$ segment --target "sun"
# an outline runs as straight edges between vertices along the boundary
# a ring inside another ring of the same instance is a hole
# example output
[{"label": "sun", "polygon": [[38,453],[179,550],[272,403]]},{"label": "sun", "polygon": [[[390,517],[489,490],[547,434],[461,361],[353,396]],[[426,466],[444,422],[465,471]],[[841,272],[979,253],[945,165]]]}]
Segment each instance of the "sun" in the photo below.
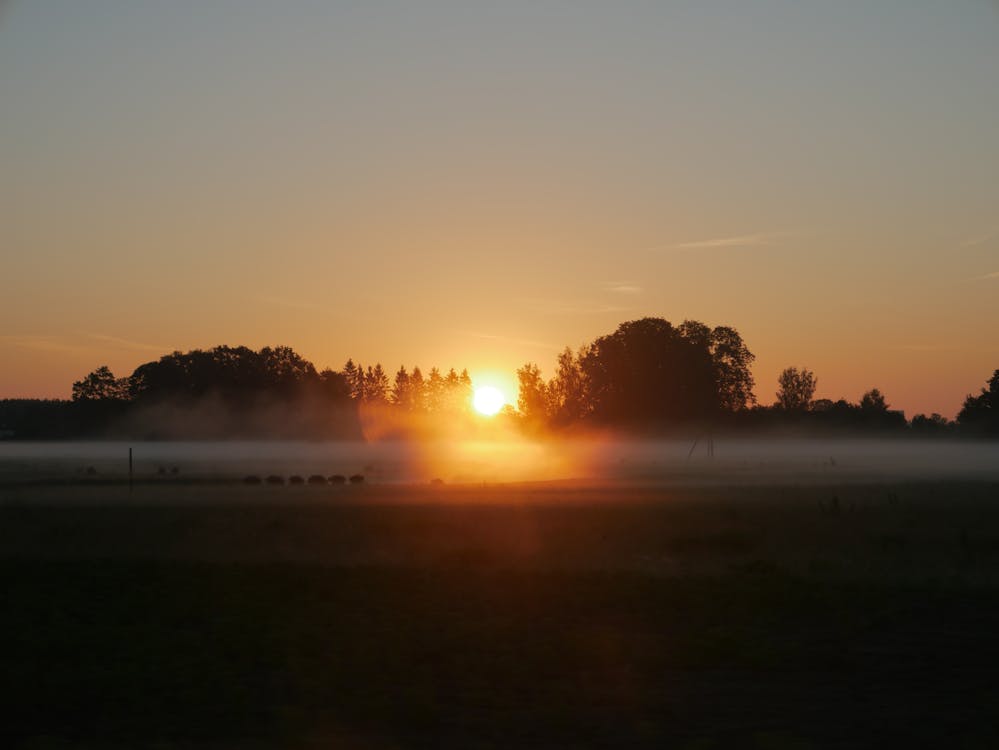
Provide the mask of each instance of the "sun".
[{"label": "sun", "polygon": [[492,416],[496,414],[501,410],[505,403],[505,399],[501,391],[494,387],[490,386],[483,386],[475,389],[473,400],[473,405],[476,411],[485,416]]}]

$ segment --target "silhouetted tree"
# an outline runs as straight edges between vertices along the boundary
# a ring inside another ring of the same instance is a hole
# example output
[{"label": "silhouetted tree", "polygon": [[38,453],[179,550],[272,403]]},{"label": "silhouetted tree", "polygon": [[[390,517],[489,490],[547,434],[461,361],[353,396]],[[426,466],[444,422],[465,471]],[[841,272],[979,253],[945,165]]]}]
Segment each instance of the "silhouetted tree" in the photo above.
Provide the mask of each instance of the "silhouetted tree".
[{"label": "silhouetted tree", "polygon": [[938,437],[946,434],[953,429],[953,423],[937,413],[933,413],[928,417],[924,414],[918,414],[914,416],[911,422],[911,427],[913,434],[930,437]]},{"label": "silhouetted tree", "polygon": [[317,385],[320,378],[314,366],[287,346],[266,347],[257,352],[245,347],[220,346],[210,350],[194,350],[184,353],[177,351],[162,357],[157,361],[139,365],[129,379],[129,391],[133,398],[143,401],[194,400],[210,395],[220,396],[234,405],[245,405],[261,394],[274,398],[292,398]]},{"label": "silhouetted tree", "polygon": [[587,397],[586,376],[583,369],[582,360],[586,350],[581,350],[577,356],[567,346],[558,356],[555,373],[545,389],[547,400],[547,413],[554,424],[567,424],[580,420],[588,415],[591,405]]},{"label": "silhouetted tree", "polygon": [[876,387],[862,395],[860,403],[860,409],[866,412],[887,412],[889,408],[884,396]]},{"label": "silhouetted tree", "polygon": [[409,381],[411,404],[411,410],[416,413],[421,413],[427,411],[427,389],[425,380],[421,370],[418,366],[414,366],[413,370],[409,377]]},{"label": "silhouetted tree", "polygon": [[349,385],[350,389],[351,398],[355,401],[359,402],[364,400],[365,392],[365,380],[363,367],[353,362],[351,357],[345,364],[343,370],[344,377]]},{"label": "silhouetted tree", "polygon": [[863,394],[858,409],[860,421],[865,428],[884,431],[896,429],[900,430],[906,428],[906,421],[901,411],[892,411],[884,396],[879,389],[875,388]]},{"label": "silhouetted tree", "polygon": [[461,373],[456,373],[454,369],[450,369],[446,379],[449,407],[453,412],[467,411],[471,404],[473,393],[472,382],[467,369],[463,369]]},{"label": "silhouetted tree", "polygon": [[344,402],[350,399],[350,386],[344,374],[328,368],[320,372],[319,376],[323,392],[329,400],[336,402]]},{"label": "silhouetted tree", "polygon": [[968,395],[957,418],[957,422],[962,430],[969,433],[993,436],[999,435],[999,370],[996,370],[978,396]]},{"label": "silhouetted tree", "polygon": [[129,396],[128,379],[118,379],[107,366],[102,366],[85,376],[82,380],[74,382],[72,386],[72,400],[77,401],[108,401],[127,400]]},{"label": "silhouetted tree", "polygon": [[410,381],[410,377],[404,365],[401,365],[395,375],[391,392],[391,402],[399,408],[405,411],[412,411],[412,398]]},{"label": "silhouetted tree", "polygon": [[538,426],[545,423],[548,418],[548,402],[547,387],[536,364],[527,363],[516,371],[519,385],[518,396],[518,409],[523,419],[532,426]]},{"label": "silhouetted tree", "polygon": [[598,338],[587,350],[581,361],[581,368],[586,378],[589,406],[596,421],[624,424],[666,425],[680,421],[710,417],[718,411],[717,383],[710,351],[702,339],[684,335],[667,321],[659,318],[646,318],[624,323],[612,334]]},{"label": "silhouetted tree", "polygon": [[716,375],[719,399],[719,403],[722,409],[734,412],[742,410],[757,403],[753,390],[755,383],[750,368],[756,356],[748,349],[737,331],[733,327],[721,326],[713,329],[710,336],[710,351]]},{"label": "silhouetted tree", "polygon": [[776,406],[781,409],[792,411],[804,411],[809,408],[817,386],[817,380],[812,372],[802,367],[801,371],[794,367],[789,367],[782,372],[778,379],[779,389],[776,395],[777,401]]},{"label": "silhouetted tree", "polygon": [[756,399],[753,393],[754,381],[750,368],[755,357],[746,346],[737,331],[730,327],[722,326],[712,329],[700,321],[686,320],[677,327],[680,336],[696,346],[706,348],[710,353],[713,365],[718,395],[718,402],[721,409],[733,412],[738,411],[754,404]]},{"label": "silhouetted tree", "polygon": [[[75,420],[89,426],[90,434],[136,434],[145,437],[186,434],[201,436],[288,436],[357,434],[356,416],[349,407],[349,386],[344,375],[328,369],[319,374],[313,364],[287,346],[265,347],[257,352],[246,347],[219,346],[208,350],[176,351],[138,366],[127,380],[116,380],[104,367],[74,385]],[[99,397],[109,393],[113,381],[116,398]]]},{"label": "silhouetted tree", "polygon": [[286,346],[266,347],[260,350],[260,357],[267,377],[268,385],[271,389],[277,389],[287,393],[294,393],[303,383],[317,380],[318,374],[313,364],[302,357],[290,347]]},{"label": "silhouetted tree", "polygon": [[388,378],[380,364],[377,364],[373,367],[369,366],[363,377],[364,387],[362,399],[369,403],[387,403],[390,385]]},{"label": "silhouetted tree", "polygon": [[425,398],[427,410],[433,413],[440,413],[445,400],[445,386],[444,379],[441,375],[438,367],[432,367],[427,378],[425,388]]}]

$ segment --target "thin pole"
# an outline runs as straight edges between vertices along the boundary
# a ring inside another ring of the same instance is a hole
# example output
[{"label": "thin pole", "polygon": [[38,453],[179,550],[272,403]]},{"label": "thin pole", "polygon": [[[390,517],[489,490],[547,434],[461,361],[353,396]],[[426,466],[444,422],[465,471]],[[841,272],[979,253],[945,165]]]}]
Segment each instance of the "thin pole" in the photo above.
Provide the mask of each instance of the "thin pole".
[{"label": "thin pole", "polygon": [[700,439],[699,434],[695,439],[693,444],[690,449],[688,453],[687,460],[690,460],[695,450]]},{"label": "thin pole", "polygon": [[133,451],[132,447],[129,447],[129,489],[131,492],[133,484]]}]

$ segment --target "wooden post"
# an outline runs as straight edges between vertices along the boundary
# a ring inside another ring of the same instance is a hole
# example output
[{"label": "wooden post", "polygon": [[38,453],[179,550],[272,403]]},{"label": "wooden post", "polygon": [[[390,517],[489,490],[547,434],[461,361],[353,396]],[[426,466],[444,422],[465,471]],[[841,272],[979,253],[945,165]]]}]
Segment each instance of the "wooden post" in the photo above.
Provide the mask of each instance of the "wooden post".
[{"label": "wooden post", "polygon": [[133,451],[132,447],[129,447],[129,489],[131,492],[133,484]]}]

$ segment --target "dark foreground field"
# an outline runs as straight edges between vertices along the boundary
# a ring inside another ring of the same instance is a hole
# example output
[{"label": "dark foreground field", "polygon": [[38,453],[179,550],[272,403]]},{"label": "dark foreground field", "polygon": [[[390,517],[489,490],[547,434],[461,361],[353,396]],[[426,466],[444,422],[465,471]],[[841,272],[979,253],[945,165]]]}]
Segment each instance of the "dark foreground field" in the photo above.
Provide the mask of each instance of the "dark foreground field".
[{"label": "dark foreground field", "polygon": [[545,487],[282,489],[211,487],[123,487],[6,488],[0,508],[0,642],[3,648],[1,745],[14,747],[315,748],[492,747],[996,747],[999,739],[999,485],[951,482],[943,484],[678,489]]}]

